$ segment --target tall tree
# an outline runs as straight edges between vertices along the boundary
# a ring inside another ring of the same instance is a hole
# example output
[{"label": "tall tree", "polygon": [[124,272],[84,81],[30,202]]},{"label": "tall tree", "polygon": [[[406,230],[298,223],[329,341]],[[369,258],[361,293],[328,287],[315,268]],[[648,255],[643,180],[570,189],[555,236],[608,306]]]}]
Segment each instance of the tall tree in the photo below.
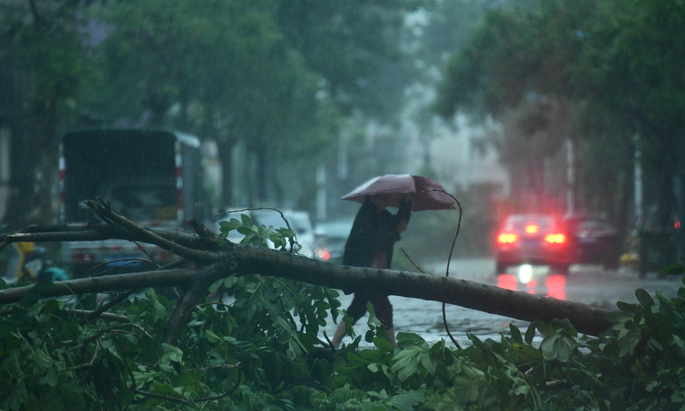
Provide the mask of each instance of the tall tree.
[{"label": "tall tree", "polygon": [[[588,28],[586,46],[577,71],[577,82],[584,96],[599,107],[601,113],[616,116],[630,131],[629,140],[638,134],[646,172],[654,176],[649,186],[655,189],[651,196],[659,207],[659,215],[656,223],[663,228],[670,226],[676,209],[674,184],[682,184],[685,168],[677,157],[685,148],[684,127],[681,114],[685,108],[685,79],[681,70],[685,63],[685,54],[679,40],[685,33],[685,5],[678,2],[633,0],[626,3],[609,0],[599,3],[598,12]],[[685,217],[680,209],[681,219]]]},{"label": "tall tree", "polygon": [[37,210],[38,219],[44,223],[50,223],[55,216],[53,189],[55,185],[57,169],[57,145],[60,128],[73,121],[77,113],[76,98],[80,89],[90,74],[87,36],[83,29],[84,24],[83,13],[87,6],[79,2],[61,2],[46,4],[29,1],[25,3],[14,2],[4,3],[0,12],[0,34],[7,51],[5,55],[13,68],[10,79],[15,97],[12,117],[8,122],[14,134],[12,186],[6,219],[10,221],[25,221],[27,210]]},{"label": "tall tree", "polygon": [[[507,121],[502,138],[498,142],[498,148],[515,181],[524,183],[524,193],[538,196],[538,203],[543,203],[550,193],[543,189],[545,177],[544,165],[552,160],[562,150],[567,139],[578,139],[572,123],[572,108],[573,86],[571,82],[571,64],[576,61],[582,45],[581,33],[591,8],[576,5],[568,1],[535,2],[535,7],[515,7],[491,9],[462,51],[454,55],[447,65],[444,78],[438,88],[436,111],[446,118],[451,118],[458,109],[481,119],[491,116],[500,121]],[[517,155],[522,149],[526,156]],[[564,168],[556,168],[562,173]]]},{"label": "tall tree", "polygon": [[[101,94],[90,96],[100,110],[116,117],[128,116],[138,123],[141,113],[146,113],[145,123],[155,126],[172,126],[196,132],[217,139],[224,171],[223,204],[232,205],[232,149],[242,140],[250,153],[247,166],[256,170],[256,198],[265,198],[268,160],[275,158],[271,148],[277,142],[286,144],[299,138],[317,122],[316,76],[308,72],[297,53],[289,46],[272,17],[273,1],[264,0],[248,3],[233,1],[211,1],[199,6],[186,1],[136,3],[124,1],[102,9],[100,16],[110,27],[110,34],[102,46],[100,56],[104,74],[103,85],[111,99],[102,99]],[[258,159],[254,168],[248,164],[251,158]]]}]

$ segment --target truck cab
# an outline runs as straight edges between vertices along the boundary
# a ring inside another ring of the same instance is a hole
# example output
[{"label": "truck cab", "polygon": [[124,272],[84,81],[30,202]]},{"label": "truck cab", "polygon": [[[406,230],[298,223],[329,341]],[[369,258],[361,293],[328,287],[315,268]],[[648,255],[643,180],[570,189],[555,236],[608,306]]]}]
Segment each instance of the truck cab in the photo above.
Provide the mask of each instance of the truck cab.
[{"label": "truck cab", "polygon": [[[85,205],[84,201],[98,197],[105,201],[117,212],[143,226],[173,230],[189,230],[185,220],[195,218],[204,223],[211,217],[211,207],[203,186],[203,172],[201,159],[200,140],[194,136],[174,131],[126,129],[88,129],[68,132],[63,136],[60,146],[60,223],[67,225],[85,225],[99,221]],[[95,266],[102,266],[104,270],[130,270],[154,267],[143,262],[149,257],[135,244],[124,240],[109,240],[102,242],[62,242],[63,261],[72,264],[72,273],[75,279],[84,276]],[[162,264],[173,259],[171,254],[155,246],[140,244],[156,263]]]}]

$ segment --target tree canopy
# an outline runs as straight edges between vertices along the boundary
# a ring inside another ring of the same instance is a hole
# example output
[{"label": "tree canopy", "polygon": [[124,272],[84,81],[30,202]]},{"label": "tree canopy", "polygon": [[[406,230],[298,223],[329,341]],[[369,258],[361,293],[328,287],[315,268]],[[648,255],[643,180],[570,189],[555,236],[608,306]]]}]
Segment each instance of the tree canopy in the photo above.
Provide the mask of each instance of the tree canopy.
[{"label": "tree canopy", "polygon": [[[218,141],[224,176],[223,205],[232,205],[233,169],[231,162],[234,146],[241,144],[248,180],[244,187],[258,187],[250,201],[258,201],[274,195],[283,202],[281,193],[296,196],[289,170],[305,171],[305,179],[312,179],[314,167],[327,161],[326,154],[340,132],[341,119],[359,111],[388,118],[397,100],[402,84],[386,88],[385,92],[378,92],[380,74],[399,60],[402,53],[395,38],[403,29],[404,14],[417,8],[423,1],[322,3],[300,0],[281,2],[262,0],[253,2],[211,1],[200,6],[181,0],[168,2],[72,2],[52,8],[33,2],[4,5],[0,16],[4,23],[3,40],[13,45],[12,62],[25,71],[28,87],[17,93],[19,104],[34,108],[32,113],[46,123],[53,149],[61,130],[69,127],[99,125],[176,128]],[[54,156],[45,160],[46,186],[54,183],[54,173],[46,174],[55,163]],[[49,194],[46,190],[44,215],[49,216]]]},{"label": "tree canopy", "polygon": [[[662,212],[661,226],[667,225],[667,217],[674,213],[673,179],[684,172],[674,159],[682,140],[682,122],[679,115],[684,89],[679,73],[684,55],[677,40],[682,30],[683,6],[676,3],[635,0],[628,4],[607,0],[596,2],[557,1],[533,2],[534,6],[502,7],[489,12],[464,49],[454,55],[447,66],[434,109],[448,119],[458,110],[481,116],[492,116],[501,122],[513,115],[519,119],[505,124],[503,134],[514,134],[500,150],[505,155],[542,131],[551,151],[544,155],[549,158],[561,149],[563,140],[569,138],[577,142],[581,154],[604,148],[604,155],[582,157],[579,171],[583,208],[619,215],[620,224],[627,224],[627,212],[617,213],[618,204],[629,199],[636,134],[640,136],[640,147],[649,154],[643,157],[643,166],[659,176],[653,180],[661,197],[657,202]],[[624,181],[622,190],[599,193],[599,186],[611,186],[611,181]],[[622,157],[608,173],[599,172],[607,169],[606,158]],[[515,157],[509,167],[515,167]]]}]

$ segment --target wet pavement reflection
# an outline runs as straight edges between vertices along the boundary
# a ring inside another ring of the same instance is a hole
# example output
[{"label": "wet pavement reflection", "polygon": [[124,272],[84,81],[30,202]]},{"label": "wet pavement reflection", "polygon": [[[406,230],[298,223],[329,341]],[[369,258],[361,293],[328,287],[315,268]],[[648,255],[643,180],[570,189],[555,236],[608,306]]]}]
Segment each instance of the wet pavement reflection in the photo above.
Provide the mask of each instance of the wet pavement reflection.
[{"label": "wet pavement reflection", "polygon": [[[623,269],[617,271],[604,269],[598,266],[573,266],[569,274],[565,275],[553,272],[549,268],[541,266],[525,266],[511,267],[504,273],[495,273],[495,261],[490,259],[453,260],[450,270],[450,277],[465,279],[520,292],[524,292],[564,300],[585,303],[609,309],[616,309],[616,301],[636,302],[635,289],[643,288],[652,294],[657,289],[667,295],[675,295],[679,287],[684,286],[679,277],[662,277],[655,273],[641,279],[635,271]],[[394,308],[394,321],[396,332],[409,332],[418,334],[431,344],[448,337],[444,329],[441,303],[437,302],[391,296],[390,300]],[[453,305],[446,305],[446,314],[450,330],[461,346],[469,346],[473,343],[468,340],[467,333],[473,334],[482,339],[492,338],[498,340],[501,333],[508,333],[510,323],[525,331],[530,323],[503,316],[490,314]],[[363,336],[368,329],[366,316],[355,325],[356,334]],[[443,276],[445,272],[445,264],[437,264],[427,271]],[[347,308],[352,300],[353,295],[341,295],[342,308]],[[336,326],[331,321],[325,328],[326,333],[331,339]],[[348,337],[344,342],[351,342]]]},{"label": "wet pavement reflection", "polygon": [[504,289],[515,291],[524,291],[531,294],[543,295],[561,300],[566,300],[566,295],[565,288],[567,275],[548,272],[543,269],[525,264],[515,268],[516,273],[500,273],[497,277],[497,286]]}]

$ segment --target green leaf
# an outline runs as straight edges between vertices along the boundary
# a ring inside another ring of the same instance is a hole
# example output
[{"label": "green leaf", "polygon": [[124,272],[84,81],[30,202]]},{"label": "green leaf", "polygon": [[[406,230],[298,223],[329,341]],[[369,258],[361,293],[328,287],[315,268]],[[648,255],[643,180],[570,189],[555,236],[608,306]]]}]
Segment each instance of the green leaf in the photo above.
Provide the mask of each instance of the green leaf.
[{"label": "green leaf", "polygon": [[55,367],[49,367],[45,375],[41,377],[40,382],[42,384],[47,384],[52,387],[53,387],[57,386],[58,380],[58,376],[57,371]]},{"label": "green leaf", "polygon": [[519,357],[525,361],[531,361],[538,360],[542,358],[540,351],[529,345],[514,343],[513,348]]},{"label": "green leaf", "polygon": [[383,353],[389,353],[393,351],[394,350],[394,346],[392,344],[389,340],[384,338],[377,337],[373,339],[373,341],[374,345]]},{"label": "green leaf", "polygon": [[545,338],[541,344],[540,349],[545,359],[549,361],[556,359],[562,362],[566,362],[569,360],[570,356],[577,346],[576,340],[565,335],[552,335]]},{"label": "green leaf", "polygon": [[638,289],[634,292],[639,302],[643,307],[648,308],[655,304],[652,298],[646,290],[642,289]]},{"label": "green leaf", "polygon": [[213,343],[217,343],[223,340],[211,330],[206,330],[205,332],[205,336],[209,342]]},{"label": "green leaf", "polygon": [[673,264],[660,269],[660,273],[664,275],[679,275],[685,273],[685,265],[679,264]]},{"label": "green leaf", "polygon": [[641,308],[636,304],[631,304],[621,301],[617,301],[616,305],[621,311],[634,314],[640,312]]},{"label": "green leaf", "polygon": [[251,219],[248,215],[245,214],[241,214],[241,221],[242,225],[248,227],[252,227],[253,225],[253,223]]},{"label": "green leaf", "polygon": [[548,324],[542,321],[535,321],[536,328],[540,331],[542,335],[546,337],[549,336],[557,335],[558,333],[556,329]]},{"label": "green leaf", "polygon": [[571,355],[576,348],[577,344],[576,340],[570,337],[566,336],[562,336],[555,341],[555,346],[554,348],[557,354],[557,359],[562,362],[568,362]]},{"label": "green leaf", "polygon": [[418,345],[422,346],[426,345],[426,341],[422,337],[417,334],[413,333],[401,332],[397,334],[396,339],[399,346]]},{"label": "green leaf", "polygon": [[545,360],[552,360],[556,359],[557,355],[554,345],[557,340],[560,336],[556,335],[552,335],[544,338],[541,344],[540,349],[542,353]]},{"label": "green leaf", "polygon": [[386,403],[386,405],[393,407],[402,411],[410,411],[415,410],[417,406],[425,402],[426,399],[423,391],[413,391],[403,394],[396,395],[390,398]]},{"label": "green leaf", "polygon": [[536,327],[535,325],[532,321],[529,325],[525,334],[525,342],[529,344],[532,344],[536,331]]},{"label": "green leaf", "polygon": [[633,316],[622,311],[613,311],[606,313],[604,317],[606,319],[612,323],[616,324],[620,323],[624,323],[632,319],[634,317]]},{"label": "green leaf", "polygon": [[36,362],[41,368],[46,369],[52,365],[53,364],[53,360],[47,353],[40,349],[35,351],[34,358]]},{"label": "green leaf", "polygon": [[370,363],[369,361],[354,353],[348,351],[346,359],[354,366],[358,366],[365,367]]},{"label": "green leaf", "polygon": [[520,331],[517,327],[510,323],[509,326],[512,337],[512,338],[515,342],[520,344],[524,342],[523,341]]},{"label": "green leaf", "polygon": [[238,284],[239,280],[238,276],[234,275],[233,275],[224,279],[223,282],[224,287],[229,288],[229,289],[235,285]]},{"label": "green leaf", "polygon": [[414,345],[410,345],[409,348],[402,349],[400,352],[395,355],[395,362],[391,367],[392,371],[395,372],[400,380],[404,381],[416,373],[418,366],[421,361],[421,356],[426,350],[425,348]]},{"label": "green leaf", "polygon": [[208,292],[211,294],[215,292],[222,284],[222,280],[217,280],[209,287]]},{"label": "green leaf", "polygon": [[296,234],[293,230],[285,228],[279,228],[275,230],[277,233],[286,238],[296,238]]},{"label": "green leaf", "polygon": [[10,409],[14,410],[18,410],[22,408],[22,404],[28,399],[28,393],[25,384],[23,380],[20,380],[17,384],[12,390],[10,396]]},{"label": "green leaf", "polygon": [[430,375],[434,375],[435,373],[438,362],[437,356],[433,353],[429,351],[430,352],[424,352],[421,356],[421,363]]}]

